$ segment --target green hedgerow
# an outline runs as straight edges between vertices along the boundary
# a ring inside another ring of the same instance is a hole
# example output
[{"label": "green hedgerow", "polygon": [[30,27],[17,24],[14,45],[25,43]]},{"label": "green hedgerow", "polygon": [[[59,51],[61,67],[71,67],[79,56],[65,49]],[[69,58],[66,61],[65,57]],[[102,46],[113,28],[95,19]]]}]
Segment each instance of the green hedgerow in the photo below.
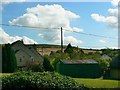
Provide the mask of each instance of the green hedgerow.
[{"label": "green hedgerow", "polygon": [[77,83],[71,78],[67,76],[64,76],[54,72],[27,72],[23,71],[25,72],[18,72],[12,75],[8,76],[6,76],[2,77],[2,89],[8,90],[9,89],[29,89],[29,88],[37,90],[42,89],[70,89],[68,90],[73,89],[80,89],[78,90],[83,89],[81,90],[86,89],[84,90],[88,89],[83,85],[80,85]]}]

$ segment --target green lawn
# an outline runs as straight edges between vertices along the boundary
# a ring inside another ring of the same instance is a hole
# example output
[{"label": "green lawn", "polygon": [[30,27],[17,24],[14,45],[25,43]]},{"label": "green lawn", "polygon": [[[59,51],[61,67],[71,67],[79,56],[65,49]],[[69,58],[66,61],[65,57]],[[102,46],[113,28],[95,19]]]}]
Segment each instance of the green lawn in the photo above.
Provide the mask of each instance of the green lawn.
[{"label": "green lawn", "polygon": [[10,73],[0,73],[0,77],[10,75]]},{"label": "green lawn", "polygon": [[97,79],[93,79],[79,78],[74,78],[76,82],[77,81],[79,83],[83,84],[89,87],[96,88],[117,88],[118,86],[118,82],[120,85],[120,81],[116,80],[109,80]]}]

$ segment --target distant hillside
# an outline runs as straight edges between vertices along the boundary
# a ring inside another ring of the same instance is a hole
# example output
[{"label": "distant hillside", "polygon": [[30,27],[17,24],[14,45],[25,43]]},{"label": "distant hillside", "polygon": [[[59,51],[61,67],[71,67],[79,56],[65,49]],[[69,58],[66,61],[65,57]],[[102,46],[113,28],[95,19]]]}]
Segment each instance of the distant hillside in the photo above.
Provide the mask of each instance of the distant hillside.
[{"label": "distant hillside", "polygon": [[[36,47],[36,50],[42,55],[48,55],[52,52],[51,51],[55,52],[59,50],[61,50],[61,45],[57,45],[47,44],[32,44],[28,45],[25,46],[32,46]],[[102,51],[97,49],[87,49],[75,47],[73,46],[74,49],[79,49],[83,50],[83,52],[87,54],[88,53],[92,52],[93,53],[97,52],[102,53]],[[63,47],[63,50],[65,50],[67,46],[65,44]]]}]

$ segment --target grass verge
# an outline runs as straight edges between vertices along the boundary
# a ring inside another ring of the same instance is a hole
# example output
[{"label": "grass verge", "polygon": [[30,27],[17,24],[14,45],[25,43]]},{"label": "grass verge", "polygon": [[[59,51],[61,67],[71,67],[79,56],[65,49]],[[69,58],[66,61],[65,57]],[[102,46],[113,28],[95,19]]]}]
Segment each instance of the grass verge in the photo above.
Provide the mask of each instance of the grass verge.
[{"label": "grass verge", "polygon": [[119,86],[120,89],[120,87],[119,84],[120,86],[120,81],[116,80],[109,80],[97,79],[93,79],[79,78],[74,78],[76,82],[83,84],[86,86],[94,88],[118,88]]}]

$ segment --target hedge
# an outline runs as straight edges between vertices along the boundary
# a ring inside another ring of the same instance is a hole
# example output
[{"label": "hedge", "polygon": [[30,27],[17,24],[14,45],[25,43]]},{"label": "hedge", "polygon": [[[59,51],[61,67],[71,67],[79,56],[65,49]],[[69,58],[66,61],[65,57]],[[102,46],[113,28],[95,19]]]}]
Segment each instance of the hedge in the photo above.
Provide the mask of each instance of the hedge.
[{"label": "hedge", "polygon": [[84,90],[82,89],[86,90],[88,88],[83,85],[81,85],[74,81],[72,78],[65,76],[59,74],[54,72],[33,72],[35,73],[31,72],[27,72],[23,71],[24,72],[19,72],[12,74],[14,75],[6,76],[2,77],[2,89],[8,90],[9,89],[15,89],[13,90],[22,89],[30,89],[28,88],[37,90],[42,89],[67,89],[65,90],[69,89],[67,90],[75,89]]}]

